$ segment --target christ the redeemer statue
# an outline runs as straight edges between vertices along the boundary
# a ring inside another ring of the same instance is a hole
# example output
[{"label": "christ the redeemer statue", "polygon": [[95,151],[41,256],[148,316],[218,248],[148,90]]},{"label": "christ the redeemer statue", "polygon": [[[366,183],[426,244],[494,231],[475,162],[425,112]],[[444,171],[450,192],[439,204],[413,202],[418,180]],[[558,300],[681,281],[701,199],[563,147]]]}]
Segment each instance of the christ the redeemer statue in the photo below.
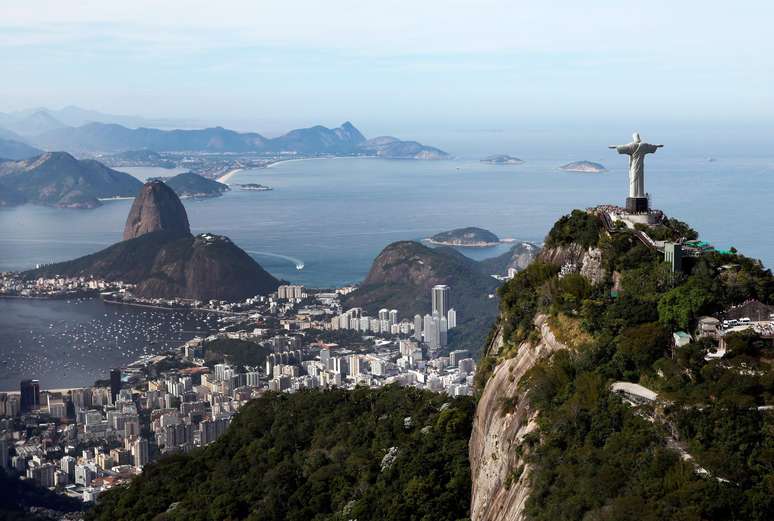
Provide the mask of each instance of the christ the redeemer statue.
[{"label": "christ the redeemer statue", "polygon": [[664,147],[661,144],[656,145],[642,142],[640,138],[639,133],[635,132],[631,143],[624,145],[612,145],[608,148],[616,149],[619,154],[625,154],[630,156],[629,163],[629,195],[626,201],[626,205],[627,211],[636,213],[648,211],[648,201],[644,186],[644,161],[645,155],[656,152],[658,148]]}]

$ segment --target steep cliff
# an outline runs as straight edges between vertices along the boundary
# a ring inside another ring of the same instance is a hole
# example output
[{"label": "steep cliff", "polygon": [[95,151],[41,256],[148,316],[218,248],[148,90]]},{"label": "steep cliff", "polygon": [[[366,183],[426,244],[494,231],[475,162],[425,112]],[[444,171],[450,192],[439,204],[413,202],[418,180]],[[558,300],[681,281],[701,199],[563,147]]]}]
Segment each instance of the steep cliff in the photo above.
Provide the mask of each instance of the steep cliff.
[{"label": "steep cliff", "polygon": [[568,272],[577,272],[584,276],[593,284],[599,284],[605,279],[606,275],[602,261],[602,250],[597,247],[585,247],[577,243],[562,245],[544,248],[537,257],[538,260],[555,266],[563,269]]},{"label": "steep cliff", "polygon": [[123,236],[123,240],[133,239],[147,233],[162,231],[181,236],[190,235],[190,229],[186,211],[175,191],[164,183],[160,181],[151,181],[144,185],[134,201],[126,221]]},{"label": "steep cliff", "polygon": [[137,296],[147,298],[181,298],[205,301],[210,300],[235,301],[275,291],[280,283],[244,251],[226,237],[211,234],[191,235],[186,211],[176,193],[161,181],[153,181],[145,184],[133,204],[125,226],[124,240],[95,253],[70,261],[50,265],[25,273],[30,278],[57,276],[95,277],[105,280],[120,281],[137,285],[132,292]]},{"label": "steep cliff", "polygon": [[[556,340],[548,325],[546,315],[539,315],[534,322],[541,333],[540,339],[534,344],[528,341],[521,343],[515,356],[504,361],[497,366],[480,397],[476,410],[469,448],[472,484],[471,511],[471,521],[493,521],[498,520],[519,521],[524,519],[524,507],[530,491],[528,482],[530,470],[523,457],[526,449],[523,444],[525,437],[536,430],[537,411],[532,408],[528,393],[519,387],[524,376],[538,361],[553,352],[567,347]],[[498,331],[488,348],[488,353],[495,354],[503,345],[503,337]]]},{"label": "steep cliff", "polygon": [[[774,305],[774,276],[757,261],[732,252],[706,251],[695,255],[679,274],[674,273],[661,252],[646,245],[635,232],[623,228],[605,229],[594,212],[575,211],[556,222],[538,259],[502,287],[497,331],[477,369],[478,402],[469,447],[472,483],[471,514],[472,521],[544,521],[567,520],[588,521],[686,519],[721,521],[732,519],[768,521],[774,514],[770,485],[774,477],[770,461],[774,428],[772,388],[774,341],[754,329],[743,332],[723,331],[722,340],[696,331],[703,316],[723,317],[751,300]],[[690,228],[678,221],[667,220],[642,232],[684,237]],[[697,332],[689,344],[676,348],[671,341],[674,331]],[[719,342],[731,347],[719,352]]]}]

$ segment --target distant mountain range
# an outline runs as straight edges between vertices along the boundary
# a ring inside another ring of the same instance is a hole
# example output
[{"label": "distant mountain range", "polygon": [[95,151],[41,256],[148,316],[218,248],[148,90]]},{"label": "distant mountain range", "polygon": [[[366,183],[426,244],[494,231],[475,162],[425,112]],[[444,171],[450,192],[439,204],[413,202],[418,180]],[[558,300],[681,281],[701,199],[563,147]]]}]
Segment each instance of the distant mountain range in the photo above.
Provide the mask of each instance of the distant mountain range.
[{"label": "distant mountain range", "polygon": [[22,135],[35,135],[62,127],[76,127],[91,123],[112,123],[134,128],[143,126],[168,128],[191,127],[193,122],[176,119],[155,118],[151,119],[136,116],[108,114],[73,106],[68,106],[61,109],[50,109],[41,107],[8,113],[0,113],[0,127],[11,130]]},{"label": "distant mountain range", "polygon": [[428,147],[414,141],[403,141],[390,137],[382,137],[369,140],[348,121],[334,129],[321,126],[293,130],[284,135],[274,138],[267,138],[257,133],[242,133],[220,127],[192,130],[162,130],[150,128],[132,129],[116,124],[91,123],[78,127],[55,128],[31,138],[31,142],[45,149],[66,150],[75,153],[111,153],[144,149],[160,152],[270,153],[277,154],[324,155],[369,155],[389,158],[438,159],[448,157],[447,153],[433,147]]},{"label": "distant mountain range", "polygon": [[93,208],[100,205],[99,198],[126,197],[134,197],[142,187],[142,183],[131,175],[113,170],[94,160],[79,160],[65,152],[48,152],[34,158],[20,161],[0,161],[0,199],[4,200],[6,205],[28,202],[52,206],[75,208]]},{"label": "distant mountain range", "polygon": [[67,107],[57,111],[42,109],[0,114],[0,138],[36,146],[45,150],[59,150],[77,154],[112,154],[130,151],[147,150],[158,152],[191,152],[293,154],[308,155],[362,155],[406,159],[441,159],[449,156],[445,151],[413,141],[404,141],[387,135],[368,140],[350,121],[331,129],[320,125],[294,130],[275,138],[268,138],[254,132],[239,132],[220,127],[166,130],[157,128],[160,121],[105,114],[73,107]]}]

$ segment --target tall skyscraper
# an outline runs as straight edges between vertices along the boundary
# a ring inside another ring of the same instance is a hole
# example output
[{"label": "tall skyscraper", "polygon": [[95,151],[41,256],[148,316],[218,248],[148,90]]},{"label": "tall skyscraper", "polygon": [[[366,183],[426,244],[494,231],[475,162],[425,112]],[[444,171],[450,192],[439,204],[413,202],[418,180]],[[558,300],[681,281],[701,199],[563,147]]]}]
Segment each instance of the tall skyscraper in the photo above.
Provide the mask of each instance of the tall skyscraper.
[{"label": "tall skyscraper", "polygon": [[448,309],[447,318],[448,329],[452,329],[456,327],[457,323],[457,314],[455,309],[453,308]]},{"label": "tall skyscraper", "polygon": [[416,314],[414,318],[414,338],[418,341],[422,341],[422,334],[423,324],[422,315]]},{"label": "tall skyscraper", "polygon": [[448,340],[448,326],[446,317],[442,316],[439,321],[439,343],[441,347],[446,347]]},{"label": "tall skyscraper", "polygon": [[114,405],[121,389],[121,369],[111,369],[110,374],[110,384],[111,400]]},{"label": "tall skyscraper", "polygon": [[149,457],[149,448],[147,439],[141,437],[134,440],[131,445],[133,465],[138,468],[141,468],[148,463]]},{"label": "tall skyscraper", "polygon": [[38,408],[40,404],[40,388],[38,380],[28,380],[30,379],[21,381],[20,385],[21,411],[23,413],[29,412]]},{"label": "tall skyscraper", "polygon": [[394,325],[398,323],[398,310],[396,309],[391,309],[389,313],[389,319],[390,325]]},{"label": "tall skyscraper", "polygon": [[432,312],[437,314],[442,317],[446,317],[450,304],[450,287],[446,285],[437,285],[432,288]]}]

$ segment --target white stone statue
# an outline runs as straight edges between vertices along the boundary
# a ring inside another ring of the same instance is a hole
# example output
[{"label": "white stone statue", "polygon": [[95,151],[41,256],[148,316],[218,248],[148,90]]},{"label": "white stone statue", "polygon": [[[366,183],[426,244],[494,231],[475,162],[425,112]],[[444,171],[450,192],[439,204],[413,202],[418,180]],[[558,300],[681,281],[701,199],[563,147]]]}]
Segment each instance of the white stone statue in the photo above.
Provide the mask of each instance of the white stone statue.
[{"label": "white stone statue", "polygon": [[655,153],[657,149],[664,146],[660,144],[656,145],[642,142],[639,133],[635,132],[631,143],[624,145],[612,145],[607,148],[616,149],[619,154],[625,154],[630,156],[629,163],[629,198],[645,198],[646,194],[644,186],[644,158],[646,154]]}]

